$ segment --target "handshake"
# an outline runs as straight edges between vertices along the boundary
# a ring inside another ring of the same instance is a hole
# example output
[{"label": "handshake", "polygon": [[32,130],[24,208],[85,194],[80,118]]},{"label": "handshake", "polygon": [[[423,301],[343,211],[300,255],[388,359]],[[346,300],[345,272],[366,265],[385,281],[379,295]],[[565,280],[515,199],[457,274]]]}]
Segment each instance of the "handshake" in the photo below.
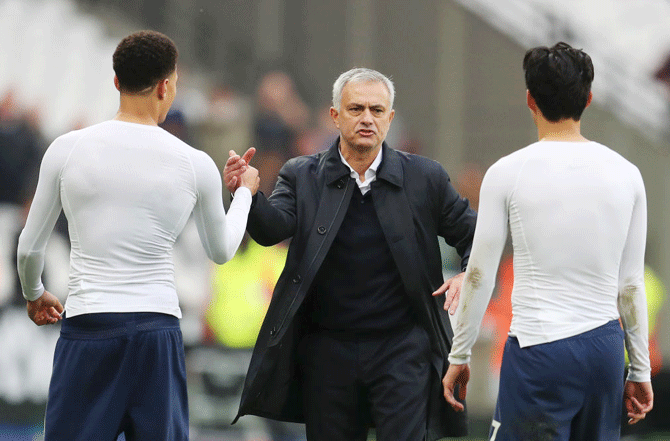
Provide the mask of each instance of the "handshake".
[{"label": "handshake", "polygon": [[257,169],[249,165],[249,163],[255,154],[256,150],[254,147],[250,147],[241,157],[233,150],[229,150],[229,157],[224,168],[223,175],[224,183],[229,192],[233,195],[240,186],[248,187],[253,197],[258,190],[260,182],[259,173]]}]

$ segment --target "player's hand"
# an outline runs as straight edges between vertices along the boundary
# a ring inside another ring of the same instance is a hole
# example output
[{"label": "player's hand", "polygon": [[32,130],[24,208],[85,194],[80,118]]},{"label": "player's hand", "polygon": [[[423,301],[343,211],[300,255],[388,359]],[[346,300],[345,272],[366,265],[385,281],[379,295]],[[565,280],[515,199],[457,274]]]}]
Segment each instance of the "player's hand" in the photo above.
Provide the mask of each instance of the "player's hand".
[{"label": "player's hand", "polygon": [[626,381],[624,388],[624,404],[626,408],[628,419],[629,417],[628,424],[635,424],[646,417],[647,413],[653,409],[653,392],[651,382],[638,382]]},{"label": "player's hand", "polygon": [[240,186],[248,187],[252,195],[255,195],[258,189],[260,184],[259,172],[255,167],[248,166],[245,172],[241,174],[239,178]]},{"label": "player's hand", "polygon": [[47,324],[56,324],[62,317],[63,307],[57,297],[47,291],[44,291],[43,295],[34,301],[27,301],[27,312],[31,320],[39,326]]},{"label": "player's hand", "polygon": [[229,157],[224,168],[223,177],[225,186],[232,195],[240,184],[240,177],[246,170],[256,151],[255,147],[251,147],[241,157],[236,154],[234,150],[229,150]]},{"label": "player's hand", "polygon": [[[461,401],[465,401],[467,390],[467,386],[470,376],[470,371],[469,364],[463,364],[459,365],[451,364],[450,365],[442,381],[444,394],[445,399],[452,407],[456,412],[462,412],[465,408]],[[459,385],[458,394],[458,399],[454,396],[455,386]]]},{"label": "player's hand", "polygon": [[449,312],[452,315],[454,315],[458,306],[462,286],[465,275],[465,271],[449,279],[434,292],[431,294],[434,296],[445,294],[444,310]]}]

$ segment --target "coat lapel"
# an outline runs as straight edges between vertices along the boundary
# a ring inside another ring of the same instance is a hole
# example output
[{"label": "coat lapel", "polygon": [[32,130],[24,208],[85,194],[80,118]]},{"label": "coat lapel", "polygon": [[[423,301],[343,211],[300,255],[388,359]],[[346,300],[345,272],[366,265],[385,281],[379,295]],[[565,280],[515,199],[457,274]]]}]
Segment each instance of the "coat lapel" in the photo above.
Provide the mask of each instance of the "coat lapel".
[{"label": "coat lapel", "polygon": [[430,310],[430,292],[424,292],[425,288],[430,286],[429,282],[421,279],[426,277],[423,253],[418,248],[415,227],[414,215],[405,190],[403,166],[398,152],[387,147],[384,142],[383,158],[376,181],[372,183],[373,189],[372,197],[376,212],[389,247],[400,274],[407,294],[422,323],[427,329],[431,329],[434,325]]}]

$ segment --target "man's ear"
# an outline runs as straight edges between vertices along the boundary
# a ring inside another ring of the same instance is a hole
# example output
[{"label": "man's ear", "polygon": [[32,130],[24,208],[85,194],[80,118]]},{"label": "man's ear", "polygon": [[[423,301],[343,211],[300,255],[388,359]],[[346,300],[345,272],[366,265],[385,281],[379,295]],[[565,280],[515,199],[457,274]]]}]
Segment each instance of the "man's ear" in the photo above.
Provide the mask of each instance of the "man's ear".
[{"label": "man's ear", "polygon": [[117,90],[120,91],[120,85],[118,77],[115,74],[114,79],[114,84]]},{"label": "man's ear", "polygon": [[339,129],[339,125],[338,120],[339,111],[333,107],[330,107],[330,115],[333,121],[335,126]]}]

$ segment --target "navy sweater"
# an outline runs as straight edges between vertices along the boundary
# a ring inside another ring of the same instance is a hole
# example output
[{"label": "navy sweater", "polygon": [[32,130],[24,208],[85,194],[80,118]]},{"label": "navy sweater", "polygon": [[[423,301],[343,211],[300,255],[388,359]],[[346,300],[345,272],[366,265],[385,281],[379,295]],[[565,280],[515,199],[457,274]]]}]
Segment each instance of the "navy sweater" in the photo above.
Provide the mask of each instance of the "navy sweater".
[{"label": "navy sweater", "polygon": [[357,187],[354,191],[347,212],[340,228],[314,282],[311,297],[308,301],[308,312],[313,325],[318,329],[361,333],[373,333],[396,329],[407,326],[414,322],[408,297],[404,289],[401,278],[386,241],[372,201],[374,189],[363,195]]}]

